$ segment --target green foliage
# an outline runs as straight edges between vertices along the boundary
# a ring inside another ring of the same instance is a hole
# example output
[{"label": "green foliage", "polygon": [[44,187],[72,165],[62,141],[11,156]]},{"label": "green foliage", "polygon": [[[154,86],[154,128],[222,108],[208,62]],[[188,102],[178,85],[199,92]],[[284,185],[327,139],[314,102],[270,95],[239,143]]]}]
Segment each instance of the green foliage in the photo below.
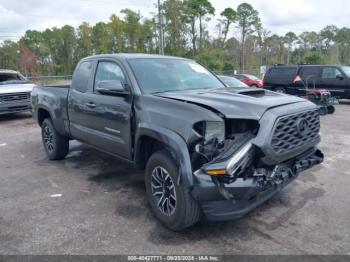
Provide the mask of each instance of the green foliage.
[{"label": "green foliage", "polygon": [[230,29],[230,26],[236,21],[237,17],[237,12],[231,8],[225,8],[224,11],[222,11],[220,15],[221,15],[222,19],[218,20],[223,24],[223,28],[224,27],[222,32],[223,36],[222,42],[222,46],[224,46],[225,43]]},{"label": "green foliage", "polygon": [[290,32],[286,33],[286,34],[284,38],[284,40],[288,45],[292,45],[295,41],[299,40],[298,39],[297,35],[293,32]]},{"label": "green foliage", "polygon": [[203,20],[209,21],[209,16],[215,15],[215,9],[208,0],[184,0],[184,17],[185,17],[184,21],[188,23],[190,28],[190,32],[192,43],[193,54],[195,54],[197,49],[197,32],[196,23],[198,19],[199,25],[199,49],[203,48],[204,34],[204,29]]},{"label": "green foliage", "polygon": [[18,70],[19,68],[19,63],[20,59],[19,52],[19,45],[18,43],[7,40],[2,43],[0,50],[0,68],[10,69],[14,70]]},{"label": "green foliage", "polygon": [[250,4],[246,3],[241,3],[237,8],[237,17],[238,23],[241,28],[244,32],[248,32],[251,30],[252,26],[260,22],[258,11],[255,10]]},{"label": "green foliage", "polygon": [[222,67],[222,71],[233,71],[236,69],[234,67],[231,63],[225,62]]},{"label": "green foliage", "polygon": [[[221,71],[229,71],[240,67],[240,72],[258,72],[261,65],[309,63],[314,64],[334,63],[350,64],[350,28],[345,27],[339,28],[333,25],[327,26],[319,32],[304,32],[297,36],[294,32],[289,32],[282,36],[274,34],[263,28],[258,12],[250,4],[242,3],[235,10],[229,7],[221,10],[216,31],[209,32],[207,23],[216,12],[209,0],[162,0],[161,12],[165,19],[163,24],[164,38],[164,47],[166,55],[173,55],[194,58],[212,70]],[[72,74],[78,60],[89,55],[107,53],[131,52],[158,53],[159,49],[159,24],[155,13],[149,18],[143,18],[139,13],[129,9],[123,9],[119,15],[112,14],[108,22],[99,22],[94,25],[83,22],[76,28],[66,25],[60,28],[55,27],[42,31],[28,30],[18,42],[6,41],[0,43],[0,67],[26,71],[22,73],[37,75],[61,75]],[[235,26],[240,32],[239,38],[232,37],[231,30]]]},{"label": "green foliage", "polygon": [[202,53],[196,57],[196,59],[198,62],[212,70],[216,71],[220,71],[222,68],[222,66],[220,60],[214,58],[214,57],[207,53]]},{"label": "green foliage", "polygon": [[240,59],[240,68],[242,72],[245,68],[245,43],[246,39],[249,34],[253,33],[254,28],[260,27],[261,23],[259,16],[258,11],[253,8],[250,4],[246,3],[241,3],[237,8],[237,16],[238,26],[241,32],[241,38]]},{"label": "green foliage", "polygon": [[188,34],[188,29],[185,22],[187,18],[184,16],[185,8],[182,1],[178,0],[166,0],[163,4],[163,9],[165,18],[167,22],[164,27],[164,31],[166,36],[165,41],[165,53],[172,55],[184,56],[186,52],[186,34]]},{"label": "green foliage", "polygon": [[325,61],[323,57],[318,53],[314,51],[310,52],[306,57],[305,55],[305,63],[308,64],[325,64]]}]

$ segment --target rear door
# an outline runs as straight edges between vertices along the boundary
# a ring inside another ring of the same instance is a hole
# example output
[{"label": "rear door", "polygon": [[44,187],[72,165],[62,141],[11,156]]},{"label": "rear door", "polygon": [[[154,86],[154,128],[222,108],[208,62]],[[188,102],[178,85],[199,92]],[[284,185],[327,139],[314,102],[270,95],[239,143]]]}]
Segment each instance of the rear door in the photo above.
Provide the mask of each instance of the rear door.
[{"label": "rear door", "polygon": [[297,67],[276,66],[276,67],[271,68],[267,73],[264,78],[264,87],[273,90],[277,87],[282,87],[286,89],[287,93],[294,94],[295,92],[295,87],[293,84],[293,80],[294,80],[297,73]]},{"label": "rear door", "polygon": [[94,108],[90,104],[90,98],[92,90],[93,75],[94,69],[94,60],[86,60],[79,63],[75,72],[74,71],[73,79],[71,87],[69,91],[68,100],[68,112],[70,123],[70,132],[73,138],[86,142],[90,141],[89,140],[89,134],[88,129],[90,125],[90,120],[88,116],[94,113]]},{"label": "rear door", "polygon": [[347,84],[346,77],[344,74],[338,67],[334,66],[324,66],[326,67],[322,67],[321,77],[320,82],[318,86],[320,88],[328,89],[332,94],[334,96],[346,97],[345,96],[348,89]]},{"label": "rear door", "polygon": [[[88,115],[89,126],[91,127],[90,133],[89,144],[93,145],[103,150],[121,157],[129,159],[131,158],[131,123],[132,95],[129,82],[127,75],[121,63],[116,60],[111,60],[105,59],[97,61],[92,93],[89,97],[89,101],[94,107],[93,114]],[[112,95],[108,95],[100,93],[96,90],[100,81],[105,81],[108,80],[118,80],[122,82],[128,91],[128,94]]]},{"label": "rear door", "polygon": [[318,66],[305,66],[300,68],[299,75],[302,81],[299,81],[298,87],[299,93],[300,94],[305,94],[305,90],[308,89],[313,89],[318,86],[320,82],[320,78],[321,68]]}]

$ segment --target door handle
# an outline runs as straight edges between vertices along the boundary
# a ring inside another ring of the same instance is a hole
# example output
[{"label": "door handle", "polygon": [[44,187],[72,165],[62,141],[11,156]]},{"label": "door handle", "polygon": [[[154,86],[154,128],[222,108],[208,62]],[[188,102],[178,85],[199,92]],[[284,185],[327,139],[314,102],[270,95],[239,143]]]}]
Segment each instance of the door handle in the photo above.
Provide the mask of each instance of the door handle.
[{"label": "door handle", "polygon": [[96,108],[96,105],[92,102],[88,102],[90,103],[86,103],[86,106],[90,108]]}]

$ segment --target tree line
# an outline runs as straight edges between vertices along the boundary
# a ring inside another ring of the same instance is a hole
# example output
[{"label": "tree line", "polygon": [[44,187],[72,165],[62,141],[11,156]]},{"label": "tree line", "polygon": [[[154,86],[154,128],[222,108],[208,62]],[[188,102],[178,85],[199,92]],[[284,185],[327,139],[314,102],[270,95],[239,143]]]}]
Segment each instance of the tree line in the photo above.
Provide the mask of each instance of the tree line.
[{"label": "tree line", "polygon": [[6,40],[0,46],[0,68],[6,68],[19,70],[26,75],[68,75],[72,73],[77,62],[83,57],[95,54],[128,52],[159,53],[159,26],[162,26],[164,47],[165,54],[192,58],[216,71],[225,71],[236,70],[242,72],[251,72],[262,65],[283,64],[350,64],[350,28],[345,27],[339,28],[333,25],[328,25],[319,32],[313,32],[306,31],[298,35],[293,32],[289,32],[282,36],[273,33],[263,27],[258,11],[248,3],[242,3],[235,9],[228,7],[221,12],[215,30],[209,30],[208,23],[214,17],[216,10],[208,0],[164,0],[161,6],[161,22],[156,14],[152,14],[147,18],[130,9],[123,9],[119,16],[113,13],[108,22],[100,22],[94,25],[84,22],[76,28],[66,25],[60,28],[56,27],[42,31],[28,30],[19,41]]}]

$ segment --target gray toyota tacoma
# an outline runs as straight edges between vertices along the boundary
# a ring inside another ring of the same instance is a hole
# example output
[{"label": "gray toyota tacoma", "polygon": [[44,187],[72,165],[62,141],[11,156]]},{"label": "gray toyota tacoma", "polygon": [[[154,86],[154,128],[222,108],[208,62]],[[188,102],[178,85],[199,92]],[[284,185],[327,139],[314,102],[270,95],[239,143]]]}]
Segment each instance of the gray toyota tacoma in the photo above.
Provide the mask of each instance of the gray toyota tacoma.
[{"label": "gray toyota tacoma", "polygon": [[227,88],[215,75],[193,60],[173,57],[139,54],[115,54],[88,57],[81,60],[75,70],[71,86],[35,87],[32,94],[32,104],[35,117],[42,130],[42,140],[48,157],[53,160],[63,159],[69,151],[69,139],[76,139],[100,150],[132,162],[138,168],[145,171],[145,186],[150,207],[161,223],[172,230],[182,230],[196,223],[204,213],[211,220],[225,220],[241,217],[271,197],[294,179],[303,171],[323,162],[323,155],[316,147],[320,140],[320,122],[317,106],[303,99],[260,89],[238,88]]}]

